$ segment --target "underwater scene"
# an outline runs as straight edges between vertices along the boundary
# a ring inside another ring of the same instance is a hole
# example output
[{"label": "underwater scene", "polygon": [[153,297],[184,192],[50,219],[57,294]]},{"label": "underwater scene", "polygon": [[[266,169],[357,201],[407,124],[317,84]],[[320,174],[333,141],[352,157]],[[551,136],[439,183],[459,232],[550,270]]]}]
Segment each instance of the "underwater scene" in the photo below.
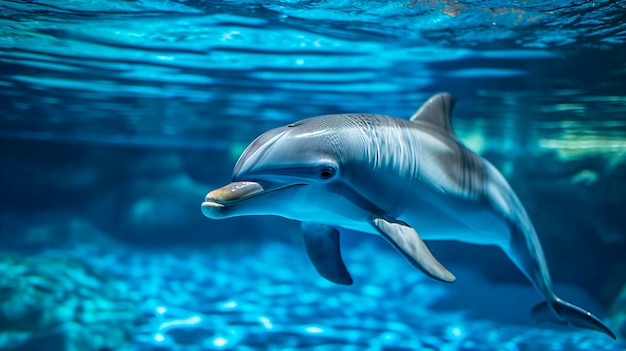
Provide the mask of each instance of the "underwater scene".
[{"label": "underwater scene", "polygon": [[618,0],[521,0],[517,1],[405,0],[365,1],[325,0],[0,0],[0,351],[341,350],[387,351],[416,350],[626,350],[626,14],[626,2]]}]

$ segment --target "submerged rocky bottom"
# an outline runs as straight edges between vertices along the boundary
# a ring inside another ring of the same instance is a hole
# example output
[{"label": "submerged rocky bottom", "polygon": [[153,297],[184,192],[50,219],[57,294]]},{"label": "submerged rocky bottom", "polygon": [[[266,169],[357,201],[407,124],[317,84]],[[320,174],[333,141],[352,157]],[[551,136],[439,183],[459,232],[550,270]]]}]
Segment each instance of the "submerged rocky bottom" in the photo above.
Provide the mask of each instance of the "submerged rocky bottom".
[{"label": "submerged rocky bottom", "polygon": [[[626,346],[622,341],[616,342],[599,333],[569,329],[563,330],[476,318],[462,310],[442,310],[432,307],[450,292],[450,287],[427,279],[391,250],[381,250],[367,243],[345,251],[344,257],[356,283],[347,287],[334,285],[317,276],[301,247],[269,242],[252,249],[213,253],[200,251],[150,252],[123,247],[82,244],[28,256],[13,254],[0,254],[0,265],[5,273],[0,280],[0,350],[7,350],[365,350],[624,350]],[[489,289],[483,281],[471,289]]]}]

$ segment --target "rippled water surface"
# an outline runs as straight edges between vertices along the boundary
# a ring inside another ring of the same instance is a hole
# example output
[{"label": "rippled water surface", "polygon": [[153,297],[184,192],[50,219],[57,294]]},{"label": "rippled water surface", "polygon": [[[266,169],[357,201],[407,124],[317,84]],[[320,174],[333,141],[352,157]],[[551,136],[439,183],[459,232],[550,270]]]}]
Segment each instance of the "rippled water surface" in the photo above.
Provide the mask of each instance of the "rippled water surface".
[{"label": "rippled water surface", "polygon": [[197,208],[207,191],[228,181],[234,161],[249,142],[267,129],[316,115],[353,112],[376,113],[408,118],[434,93],[446,90],[459,98],[453,114],[454,130],[468,147],[495,163],[516,190],[538,229],[558,288],[608,321],[620,336],[626,337],[626,226],[624,222],[626,162],[626,2],[576,0],[462,1],[412,0],[360,1],[58,0],[0,1],[0,194],[0,268],[0,346],[1,350],[267,350],[622,350],[625,344],[591,332],[531,325],[527,312],[539,299],[528,283],[500,253],[434,245],[460,274],[459,284],[450,288],[431,282],[374,239],[347,239],[345,256],[358,283],[353,287],[336,287],[316,276],[301,247],[297,224],[272,219],[208,221]]},{"label": "rippled water surface", "polygon": [[[296,119],[331,112],[375,112],[407,117],[434,91],[447,90],[461,97],[455,122],[460,133],[504,133],[529,128],[546,136],[515,132],[531,139],[535,147],[566,147],[569,139],[582,137],[600,148],[623,147],[625,88],[624,47],[626,39],[626,9],[621,1],[360,1],[1,1],[0,56],[2,67],[0,78],[2,121],[0,132],[6,136],[30,138],[70,138],[101,142],[168,144],[209,147],[228,147],[233,139],[245,143],[261,129]],[[571,127],[568,135],[557,132],[564,125]],[[494,140],[509,136],[493,135]]]}]

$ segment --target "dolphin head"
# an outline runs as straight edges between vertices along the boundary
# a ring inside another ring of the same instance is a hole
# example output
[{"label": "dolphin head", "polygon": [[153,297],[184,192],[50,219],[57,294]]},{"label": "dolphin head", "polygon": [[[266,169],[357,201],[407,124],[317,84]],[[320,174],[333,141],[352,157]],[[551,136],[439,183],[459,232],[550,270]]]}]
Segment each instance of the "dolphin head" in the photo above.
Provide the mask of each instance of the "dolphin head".
[{"label": "dolphin head", "polygon": [[309,119],[271,130],[256,138],[246,149],[240,157],[235,166],[231,183],[208,193],[202,205],[202,210],[205,216],[215,219],[247,215],[275,215],[298,220],[317,220],[321,213],[315,210],[320,208],[329,210],[335,206],[340,196],[342,184],[340,179],[342,170],[340,138],[333,128]]}]

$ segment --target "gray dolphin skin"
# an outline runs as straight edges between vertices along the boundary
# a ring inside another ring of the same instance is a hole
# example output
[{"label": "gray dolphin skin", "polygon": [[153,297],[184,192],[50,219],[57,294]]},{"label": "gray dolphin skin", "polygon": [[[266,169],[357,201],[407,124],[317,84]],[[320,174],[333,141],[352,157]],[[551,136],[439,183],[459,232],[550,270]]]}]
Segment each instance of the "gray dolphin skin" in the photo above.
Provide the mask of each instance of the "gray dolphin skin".
[{"label": "gray dolphin skin", "polygon": [[441,93],[432,97],[408,120],[373,114],[339,114],[314,117],[268,131],[253,141],[242,154],[235,166],[232,183],[208,193],[202,205],[203,215],[214,219],[250,215],[276,215],[300,221],[306,250],[316,270],[330,282],[349,285],[353,282],[340,254],[339,233],[343,229],[381,235],[416,267],[430,277],[443,282],[453,282],[456,278],[432,254],[423,240],[451,240],[500,247],[533,284],[546,300],[533,308],[532,315],[537,321],[547,321],[600,331],[615,339],[615,334],[591,313],[559,298],[555,294],[542,249],[534,228],[524,208],[503,176],[487,161],[464,147],[452,130],[450,116],[456,99],[448,93]]}]

